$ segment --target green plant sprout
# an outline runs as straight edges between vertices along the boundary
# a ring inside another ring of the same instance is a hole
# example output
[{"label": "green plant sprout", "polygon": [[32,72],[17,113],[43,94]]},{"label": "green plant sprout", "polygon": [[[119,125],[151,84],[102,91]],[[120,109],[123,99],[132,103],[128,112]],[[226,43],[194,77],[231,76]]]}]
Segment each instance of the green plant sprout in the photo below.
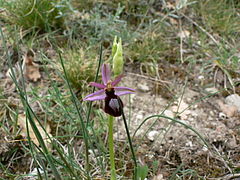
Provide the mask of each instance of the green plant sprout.
[{"label": "green plant sprout", "polygon": [[105,100],[105,105],[104,110],[108,115],[109,113],[109,138],[108,136],[109,142],[108,140],[109,146],[110,159],[111,169],[111,178],[112,180],[116,179],[115,165],[114,161],[114,157],[113,136],[113,125],[114,117],[118,117],[122,115],[122,112],[123,104],[119,96],[127,94],[132,94],[136,91],[134,89],[126,87],[116,87],[116,86],[121,80],[123,76],[124,75],[121,75],[117,76],[115,80],[113,81],[110,80],[111,74],[110,67],[109,69],[109,64],[103,64],[102,67],[102,78],[103,84],[100,84],[95,82],[91,82],[90,85],[99,88],[100,90],[91,94],[87,95],[83,100],[88,101]]},{"label": "green plant sprout", "polygon": [[[111,81],[111,71],[109,66],[111,65],[107,64],[103,64],[102,67],[102,78],[103,84],[100,84],[96,82],[91,82],[90,85],[99,88],[100,90],[91,94],[87,95],[83,100],[86,101],[105,100],[104,112],[105,111],[108,115],[109,113],[109,127],[108,125],[109,130],[109,134],[108,139],[110,159],[111,173],[111,180],[115,180],[116,178],[116,174],[114,158],[114,154],[113,131],[113,127],[114,117],[118,117],[122,115],[125,123],[126,120],[123,111],[123,103],[119,96],[128,94],[132,94],[136,91],[134,89],[126,87],[116,87],[116,85],[120,82],[123,77],[122,72],[123,66],[124,60],[123,62],[122,49],[121,39],[120,37],[118,44],[117,41],[117,37],[115,37],[112,50],[113,62],[113,68],[114,74],[116,77],[114,81]],[[131,140],[127,126],[125,125],[133,157],[136,166],[136,160],[132,146]]]}]

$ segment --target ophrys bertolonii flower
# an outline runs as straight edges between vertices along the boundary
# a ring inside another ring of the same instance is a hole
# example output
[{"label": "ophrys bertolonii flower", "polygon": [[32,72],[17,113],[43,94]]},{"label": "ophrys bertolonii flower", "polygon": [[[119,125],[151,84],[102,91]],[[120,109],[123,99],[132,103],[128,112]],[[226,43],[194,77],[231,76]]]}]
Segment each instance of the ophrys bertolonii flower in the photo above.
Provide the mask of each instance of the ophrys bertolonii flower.
[{"label": "ophrys bertolonii flower", "polygon": [[125,87],[117,87],[116,85],[120,82],[123,77],[123,75],[121,75],[117,76],[115,80],[111,82],[111,71],[108,64],[103,64],[102,67],[102,80],[103,84],[97,83],[95,82],[91,82],[90,85],[99,88],[100,90],[88,95],[82,100],[87,101],[105,100],[105,104],[104,111],[109,114],[115,117],[121,116],[121,111],[122,113],[121,107],[123,107],[123,105],[122,101],[119,96],[127,94],[131,94],[135,93],[135,90],[131,88]]}]

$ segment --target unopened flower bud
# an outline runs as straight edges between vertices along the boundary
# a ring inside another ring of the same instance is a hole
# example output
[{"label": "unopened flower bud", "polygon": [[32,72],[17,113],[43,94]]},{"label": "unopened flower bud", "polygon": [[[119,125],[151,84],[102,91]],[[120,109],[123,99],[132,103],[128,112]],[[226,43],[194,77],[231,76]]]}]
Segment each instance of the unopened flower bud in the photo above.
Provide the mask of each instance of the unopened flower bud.
[{"label": "unopened flower bud", "polygon": [[118,76],[118,75],[122,74],[123,70],[124,61],[123,60],[122,46],[122,42],[120,37],[119,40],[117,44],[117,48],[115,53],[113,57],[113,68],[114,76]]}]

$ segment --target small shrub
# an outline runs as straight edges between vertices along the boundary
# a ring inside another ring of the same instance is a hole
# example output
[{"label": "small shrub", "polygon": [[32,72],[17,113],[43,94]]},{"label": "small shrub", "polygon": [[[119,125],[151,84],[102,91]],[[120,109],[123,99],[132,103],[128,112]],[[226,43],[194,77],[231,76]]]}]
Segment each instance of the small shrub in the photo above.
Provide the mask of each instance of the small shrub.
[{"label": "small shrub", "polygon": [[115,36],[121,37],[123,41],[127,42],[134,38],[136,36],[135,35],[131,28],[130,28],[125,20],[121,18],[121,14],[124,13],[124,7],[118,6],[118,8],[116,8],[116,12],[113,13],[108,9],[104,6],[101,4],[97,4],[91,11],[87,12],[86,11],[78,12],[78,16],[73,14],[72,20],[68,22],[68,26],[69,34],[72,34],[75,38],[79,38],[87,40],[90,44],[91,45],[93,45],[97,43],[102,40],[104,41],[104,46],[107,47],[109,46]]}]

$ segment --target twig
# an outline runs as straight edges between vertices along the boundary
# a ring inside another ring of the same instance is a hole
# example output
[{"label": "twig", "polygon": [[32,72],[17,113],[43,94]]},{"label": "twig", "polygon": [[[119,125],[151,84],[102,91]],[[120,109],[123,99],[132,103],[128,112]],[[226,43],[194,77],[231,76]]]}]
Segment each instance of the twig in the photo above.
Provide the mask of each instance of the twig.
[{"label": "twig", "polygon": [[152,78],[151,77],[139,74],[133,73],[128,72],[129,75],[132,75],[143,78],[147,80],[149,80],[157,82],[160,84],[171,84],[171,82],[158,79]]},{"label": "twig", "polygon": [[217,178],[207,178],[210,180],[232,180],[236,178],[239,178],[240,177],[240,173],[236,173],[238,174],[228,174],[224,176]]},{"label": "twig", "polygon": [[[181,63],[183,63],[183,39],[182,35],[180,35],[180,55]],[[180,18],[179,20],[179,24],[180,28],[179,26],[180,32],[181,33],[182,33],[182,22]]]},{"label": "twig", "polygon": [[217,159],[221,161],[231,174],[232,173],[233,173],[232,169],[230,168],[224,159],[221,155],[218,149],[213,145],[212,146],[216,152],[219,158]]}]

